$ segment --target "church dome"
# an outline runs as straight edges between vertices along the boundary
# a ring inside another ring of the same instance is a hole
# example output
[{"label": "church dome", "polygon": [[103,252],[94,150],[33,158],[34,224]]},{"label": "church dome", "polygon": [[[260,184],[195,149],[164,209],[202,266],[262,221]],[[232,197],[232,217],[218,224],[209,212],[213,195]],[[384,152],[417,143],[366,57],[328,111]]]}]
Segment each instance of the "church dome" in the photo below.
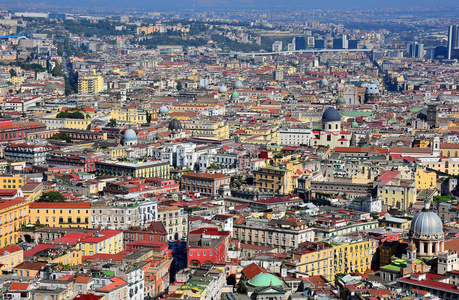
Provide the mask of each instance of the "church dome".
[{"label": "church dome", "polygon": [[334,108],[331,107],[324,111],[324,112],[322,116],[322,121],[339,121],[341,120],[340,113]]},{"label": "church dome", "polygon": [[343,96],[339,96],[336,101],[336,104],[339,105],[345,105],[346,103],[346,101],[344,97]]},{"label": "church dome", "polygon": [[218,91],[220,93],[226,93],[227,91],[227,89],[225,85],[224,85],[220,86],[220,87]]},{"label": "church dome", "polygon": [[238,94],[237,90],[234,90],[231,96],[231,99],[238,99],[239,97],[239,92]]},{"label": "church dome", "polygon": [[164,105],[160,107],[159,112],[159,113],[163,114],[167,114],[169,111],[169,109]]},{"label": "church dome", "polygon": [[234,84],[234,88],[236,89],[237,88],[241,89],[243,86],[242,82],[239,80],[237,80]]},{"label": "church dome", "polygon": [[377,85],[373,84],[369,84],[366,89],[365,93],[368,94],[379,94],[379,87]]},{"label": "church dome", "polygon": [[125,132],[123,137],[123,141],[127,141],[131,142],[133,141],[137,141],[137,139],[136,132],[132,129],[127,129]]},{"label": "church dome", "polygon": [[328,80],[325,78],[324,78],[320,81],[320,85],[324,86],[328,85]]},{"label": "church dome", "polygon": [[268,273],[261,273],[251,278],[253,279],[249,280],[248,284],[254,287],[258,287],[277,286],[281,286],[284,284],[283,283],[280,279],[273,275]]},{"label": "church dome", "polygon": [[352,121],[351,127],[354,128],[358,128],[359,126],[359,124],[358,123],[354,121],[353,123]]},{"label": "church dome", "polygon": [[441,220],[439,216],[435,212],[428,210],[424,209],[424,210],[416,214],[412,220],[411,224],[410,233],[412,235],[439,234],[443,234],[443,225]]},{"label": "church dome", "polygon": [[168,128],[171,131],[178,131],[182,129],[182,126],[179,120],[175,119],[174,119],[169,123]]}]

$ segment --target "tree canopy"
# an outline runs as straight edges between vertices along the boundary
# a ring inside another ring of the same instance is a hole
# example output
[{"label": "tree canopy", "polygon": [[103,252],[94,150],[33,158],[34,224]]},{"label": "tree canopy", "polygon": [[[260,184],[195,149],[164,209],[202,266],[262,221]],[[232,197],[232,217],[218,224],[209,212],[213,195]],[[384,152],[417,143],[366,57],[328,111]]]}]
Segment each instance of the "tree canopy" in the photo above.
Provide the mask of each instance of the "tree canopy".
[{"label": "tree canopy", "polygon": [[63,195],[58,192],[54,191],[50,191],[52,192],[47,192],[42,194],[36,201],[37,202],[65,202],[66,200],[66,199]]}]

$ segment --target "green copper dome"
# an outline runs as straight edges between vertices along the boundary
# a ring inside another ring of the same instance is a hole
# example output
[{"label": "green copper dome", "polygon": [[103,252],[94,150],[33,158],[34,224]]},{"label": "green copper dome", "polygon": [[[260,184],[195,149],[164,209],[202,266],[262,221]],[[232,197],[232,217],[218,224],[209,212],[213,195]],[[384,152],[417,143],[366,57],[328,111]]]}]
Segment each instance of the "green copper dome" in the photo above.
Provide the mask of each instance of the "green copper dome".
[{"label": "green copper dome", "polygon": [[336,104],[339,105],[345,105],[346,103],[346,101],[343,96],[339,96],[336,101]]},{"label": "green copper dome", "polygon": [[250,280],[249,280],[248,284],[254,287],[264,287],[272,285],[273,286],[282,286],[283,282],[275,276],[271,274],[267,273],[260,273],[254,277]]},{"label": "green copper dome", "polygon": [[352,121],[351,127],[356,128],[360,127],[359,126],[359,124],[358,123],[354,121],[353,123]]},{"label": "green copper dome", "polygon": [[239,98],[239,92],[238,94],[237,90],[234,90],[231,96],[231,99],[235,99]]}]

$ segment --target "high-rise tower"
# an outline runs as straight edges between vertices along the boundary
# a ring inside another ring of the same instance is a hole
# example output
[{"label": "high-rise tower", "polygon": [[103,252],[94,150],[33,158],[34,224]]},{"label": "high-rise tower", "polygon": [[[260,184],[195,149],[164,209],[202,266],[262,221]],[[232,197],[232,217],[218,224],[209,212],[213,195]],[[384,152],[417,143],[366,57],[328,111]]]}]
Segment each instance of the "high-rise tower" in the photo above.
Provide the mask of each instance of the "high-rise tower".
[{"label": "high-rise tower", "polygon": [[447,54],[447,59],[450,59],[459,58],[459,26],[457,25],[452,25],[448,27],[448,33]]}]

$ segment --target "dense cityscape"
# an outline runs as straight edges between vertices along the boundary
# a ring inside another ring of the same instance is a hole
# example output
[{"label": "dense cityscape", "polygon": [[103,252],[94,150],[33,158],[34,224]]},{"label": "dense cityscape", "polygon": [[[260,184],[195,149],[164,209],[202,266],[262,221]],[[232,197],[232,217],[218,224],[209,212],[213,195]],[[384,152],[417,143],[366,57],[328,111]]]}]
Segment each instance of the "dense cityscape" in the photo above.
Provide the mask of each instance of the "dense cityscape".
[{"label": "dense cityscape", "polygon": [[143,8],[57,6],[49,3],[7,2],[0,5],[0,271],[0,295],[6,300],[116,300],[189,299],[196,300],[459,299],[459,7],[420,7],[360,9],[237,9],[202,9],[203,0],[177,11],[153,11]]}]

